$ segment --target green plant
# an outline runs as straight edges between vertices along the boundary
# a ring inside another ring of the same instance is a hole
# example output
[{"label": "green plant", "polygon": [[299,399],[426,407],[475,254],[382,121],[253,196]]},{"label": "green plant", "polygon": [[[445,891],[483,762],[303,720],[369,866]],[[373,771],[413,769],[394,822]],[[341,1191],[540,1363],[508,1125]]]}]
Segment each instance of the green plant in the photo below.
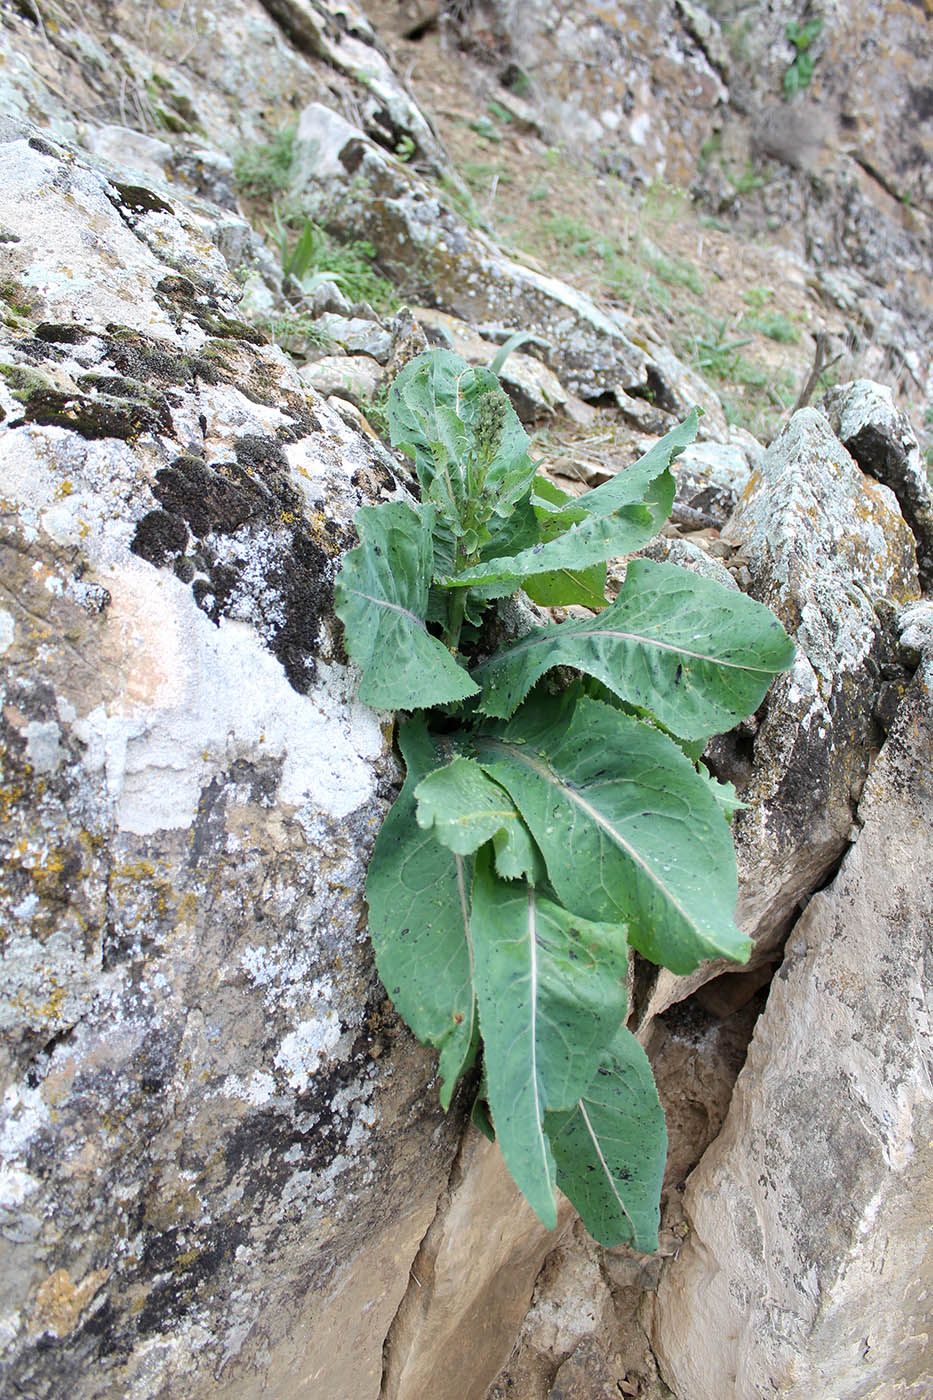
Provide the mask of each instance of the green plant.
[{"label": "green plant", "polygon": [[334,281],[351,302],[366,301],[378,310],[393,310],[398,305],[393,285],[372,265],[377,255],[374,247],[368,242],[357,240],[342,243],[331,237],[319,225],[305,218],[295,238],[295,221],[284,217],[277,207],[274,211],[275,230],[266,230],[277,244],[284,275],[293,277],[305,293],[312,292],[322,281]]},{"label": "green plant", "polygon": [[823,22],[821,18],[815,18],[801,25],[794,21],[788,23],[785,31],[787,39],[793,44],[796,51],[794,59],[785,71],[783,79],[783,88],[785,96],[789,98],[809,85],[813,74],[814,60],[809,47],[821,32]]},{"label": "green plant", "polygon": [[786,314],[774,312],[766,315],[746,318],[743,324],[778,343],[785,344],[799,343],[800,337],[800,331]]},{"label": "green plant", "polygon": [[[419,1039],[440,1049],[441,1103],[447,1108],[459,1077],[483,1057],[474,1120],[497,1138],[510,1173],[545,1225],[557,1224],[555,1185],[568,1194],[597,1240],[655,1249],[666,1143],[663,1115],[645,1054],[624,1025],[629,947],[681,974],[710,957],[747,958],[750,944],[733,923],[736,879],[729,820],[736,798],[698,762],[706,739],[757,708],[774,673],[790,664],[794,648],[776,619],[760,604],[672,565],[635,559],[615,602],[605,605],[606,559],[639,550],[661,526],[673,503],[672,459],[696,434],[697,412],[611,482],[572,499],[535,472],[527,437],[491,370],[472,368],[448,350],[431,350],[408,363],[390,389],[387,414],[392,443],[413,458],[422,493],[420,505],[394,501],[356,512],[360,543],[344,560],[334,592],[349,655],[362,667],[361,700],[384,709],[410,712],[398,732],[408,776],[376,840],[367,881],[371,936],[381,978],[396,1007]],[[585,603],[599,614],[532,630],[511,646],[495,649],[496,600],[520,587],[539,604]]]},{"label": "green plant", "polygon": [[729,340],[727,333],[727,324],[725,320],[718,322],[710,321],[710,330],[706,335],[696,337],[694,359],[698,368],[720,379],[735,379],[743,361],[739,351],[752,342],[751,337],[745,337],[735,340]]},{"label": "green plant", "polygon": [[277,132],[269,142],[256,144],[246,147],[237,153],[234,159],[234,173],[239,190],[250,199],[270,201],[287,189],[292,165],[295,134],[295,129],[291,127]]},{"label": "green plant", "polygon": [[589,252],[593,244],[597,242],[598,235],[589,225],[572,215],[556,214],[547,219],[544,225],[545,232],[550,236],[564,249],[574,256],[582,256]]},{"label": "green plant", "polygon": [[734,190],[740,196],[749,194],[767,184],[765,177],[756,170],[751,160],[747,160],[741,170],[737,172],[724,163],[723,172]]},{"label": "green plant", "polygon": [[742,294],[743,299],[748,306],[757,310],[764,308],[774,298],[774,290],[763,286],[745,289]]},{"label": "green plant", "polygon": [[469,127],[484,140],[494,144],[499,144],[502,140],[502,134],[494,120],[488,116],[482,116],[469,123]]}]

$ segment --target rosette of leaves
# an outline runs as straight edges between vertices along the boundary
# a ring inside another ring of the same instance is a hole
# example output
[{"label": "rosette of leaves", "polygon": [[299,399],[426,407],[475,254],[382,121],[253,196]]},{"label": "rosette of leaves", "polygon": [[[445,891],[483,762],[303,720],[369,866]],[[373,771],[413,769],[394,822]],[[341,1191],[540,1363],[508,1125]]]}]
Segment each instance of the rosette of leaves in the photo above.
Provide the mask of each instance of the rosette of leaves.
[{"label": "rosette of leaves", "polygon": [[[392,442],[413,458],[423,499],[362,508],[355,517],[361,544],[346,555],[335,588],[349,654],[362,668],[361,699],[403,713],[397,737],[408,776],[377,838],[367,879],[371,939],[383,985],[415,1035],[440,1052],[441,1103],[447,1108],[459,1078],[482,1061],[475,1122],[496,1137],[512,1176],[545,1225],[555,1226],[559,1185],[599,1242],[654,1250],[666,1146],[664,1119],[646,1056],[624,1024],[630,948],[682,975],[707,958],[747,959],[750,944],[734,923],[736,872],[729,821],[736,804],[732,790],[717,783],[699,761],[706,741],[757,709],[774,674],[790,665],[794,648],[774,615],[746,596],[668,564],[633,559],[615,601],[605,599],[606,560],[639,551],[661,527],[673,502],[672,458],[696,435],[695,411],[638,462],[595,490],[571,499],[535,471],[526,435],[493,373],[435,349],[406,365],[390,391],[387,410]],[[593,614],[535,629],[491,656],[478,651],[483,612],[519,588],[544,605],[584,603]]]}]

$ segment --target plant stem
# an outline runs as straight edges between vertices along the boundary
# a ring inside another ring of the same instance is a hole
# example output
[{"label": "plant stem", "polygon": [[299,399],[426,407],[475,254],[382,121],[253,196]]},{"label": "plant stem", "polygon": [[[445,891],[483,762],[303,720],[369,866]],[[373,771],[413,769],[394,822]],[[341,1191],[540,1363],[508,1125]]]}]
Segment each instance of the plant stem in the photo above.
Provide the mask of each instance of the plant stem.
[{"label": "plant stem", "polygon": [[448,623],[444,637],[445,644],[452,652],[456,652],[459,645],[460,634],[465,614],[466,599],[468,590],[464,588],[452,589],[449,600],[448,613]]}]

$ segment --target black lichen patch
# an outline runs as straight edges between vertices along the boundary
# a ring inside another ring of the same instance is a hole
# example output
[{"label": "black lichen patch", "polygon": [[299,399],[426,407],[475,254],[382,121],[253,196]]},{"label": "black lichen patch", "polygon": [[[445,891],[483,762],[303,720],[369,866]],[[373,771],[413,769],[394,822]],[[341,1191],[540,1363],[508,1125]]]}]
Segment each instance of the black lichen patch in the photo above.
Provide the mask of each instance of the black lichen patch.
[{"label": "black lichen patch", "polygon": [[217,364],[203,355],[188,354],[174,349],[164,341],[118,325],[108,325],[105,339],[107,359],[121,375],[161,387],[193,385],[197,378],[209,384],[217,384],[221,378]]},{"label": "black lichen patch", "polygon": [[177,517],[163,510],[154,510],[149,512],[138,522],[131,548],[140,557],[157,566],[163,565],[172,557],[185,554],[189,537],[184,522]]},{"label": "black lichen patch", "polygon": [[43,322],[35,327],[35,337],[41,341],[54,344],[67,344],[71,345],[80,344],[87,340],[91,334],[89,330],[82,326],[74,324],[64,324]]},{"label": "black lichen patch", "polygon": [[232,1262],[238,1248],[248,1236],[247,1226],[233,1221],[183,1232],[171,1229],[147,1240],[143,1263],[148,1272],[157,1272],[161,1275],[150,1291],[137,1317],[138,1335],[143,1336],[174,1330],[179,1322],[195,1305],[203,1305],[221,1269]]},{"label": "black lichen patch", "polygon": [[232,534],[247,522],[270,516],[275,508],[274,496],[261,481],[256,481],[235,462],[209,466],[201,459],[190,456],[179,456],[170,467],[159,470],[152,489],[154,494],[166,510],[182,518],[197,537],[201,538],[213,532]]},{"label": "black lichen patch", "polygon": [[172,433],[173,427],[167,407],[161,411],[144,402],[105,395],[92,396],[67,393],[56,389],[44,388],[33,391],[25,400],[24,420],[29,423],[58,426],[72,429],[87,439],[113,438],[133,442],[144,433]]},{"label": "black lichen patch", "polygon": [[268,338],[263,332],[243,322],[228,316],[218,308],[215,296],[207,289],[199,290],[190,278],[174,274],[162,278],[155,288],[155,300],[170,317],[178,329],[187,316],[209,334],[221,340],[237,340],[256,345],[269,344]]},{"label": "black lichen patch", "polygon": [[282,665],[289,682],[299,693],[306,693],[314,677],[321,618],[333,605],[330,557],[313,536],[303,516],[300,494],[291,482],[282,448],[275,439],[247,435],[236,443],[237,461],[211,464],[190,455],[180,456],[158,472],[152,490],[161,508],[147,513],[139,522],[130,548],[156,566],[170,566],[183,582],[190,584],[197,605],[218,625],[224,616],[249,622]]},{"label": "black lichen patch", "polygon": [[28,146],[40,154],[52,157],[59,157],[61,153],[56,147],[41,137],[30,137],[28,141]]},{"label": "black lichen patch", "polygon": [[113,187],[119,196],[118,204],[139,214],[152,212],[163,213],[174,215],[175,211],[170,204],[150,190],[143,186],[113,182]]},{"label": "black lichen patch", "polygon": [[126,400],[132,400],[147,404],[158,414],[167,431],[171,429],[171,416],[169,402],[165,394],[132,377],[116,375],[99,372],[89,372],[78,377],[76,382],[80,388],[94,394],[102,394]]}]

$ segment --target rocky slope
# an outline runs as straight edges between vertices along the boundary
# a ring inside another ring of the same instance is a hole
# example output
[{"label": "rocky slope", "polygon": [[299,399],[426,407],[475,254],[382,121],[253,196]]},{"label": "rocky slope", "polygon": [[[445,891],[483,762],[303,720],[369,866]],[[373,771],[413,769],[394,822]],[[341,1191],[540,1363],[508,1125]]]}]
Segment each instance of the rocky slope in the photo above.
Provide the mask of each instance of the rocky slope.
[{"label": "rocky slope", "polygon": [[[477,5],[425,10],[313,0],[234,0],[223,7],[25,2],[0,8],[0,851],[0,1075],[0,1369],[4,1393],[89,1400],[299,1396],[304,1400],[678,1396],[680,1400],[919,1400],[929,1394],[929,1020],[933,615],[933,515],[921,416],[930,386],[926,79],[932,26],[921,7],[893,6],[870,44],[860,6],[824,7],[809,98],[831,114],[794,161],[761,124],[792,58],[788,7]],[[699,442],[679,459],[676,513],[654,552],[764,599],[796,636],[799,658],[752,721],[714,742],[708,759],[749,804],[736,819],[741,924],[756,942],[750,967],[677,977],[638,963],[631,1023],[651,1055],[672,1131],[659,1256],[597,1249],[566,1210],[557,1233],[543,1232],[458,1102],[445,1118],[436,1105],[433,1061],[398,1023],[371,966],[362,893],[366,859],[398,776],[385,717],[359,705],[332,608],[332,581],[358,505],[410,491],[406,469],[379,438],[382,394],[395,369],[426,342],[451,344],[479,364],[516,328],[534,336],[505,362],[504,384],[562,484],[607,479],[695,402],[705,409]],[[812,357],[804,326],[846,349],[842,383],[810,386],[815,406],[790,414]],[[781,313],[798,336],[782,342],[743,320]],[[698,198],[660,216],[657,191],[677,183]],[[752,351],[785,396],[751,383]],[[553,223],[530,223],[545,178]],[[605,226],[567,232],[571,206]],[[768,178],[735,192],[746,159]],[[736,271],[709,291],[710,262]],[[723,331],[700,330],[701,301]]]}]

